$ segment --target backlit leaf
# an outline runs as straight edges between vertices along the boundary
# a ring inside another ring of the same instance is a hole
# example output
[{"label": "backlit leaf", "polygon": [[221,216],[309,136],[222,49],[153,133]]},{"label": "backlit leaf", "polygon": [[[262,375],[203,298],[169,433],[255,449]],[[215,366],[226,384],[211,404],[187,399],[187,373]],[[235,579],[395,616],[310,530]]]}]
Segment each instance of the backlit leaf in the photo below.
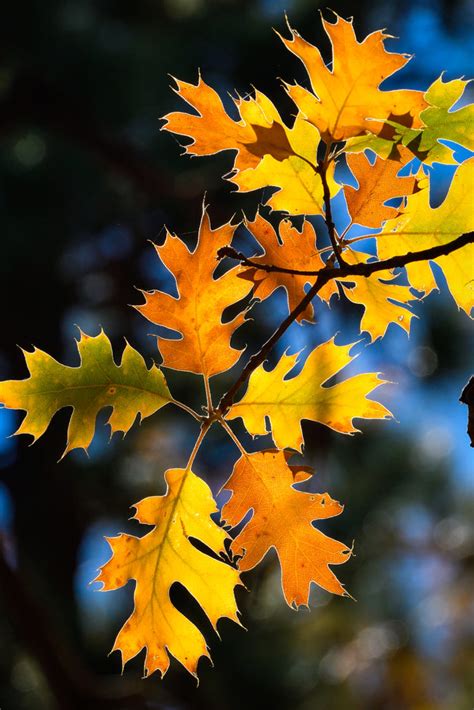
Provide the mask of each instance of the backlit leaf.
[{"label": "backlit leaf", "polygon": [[[474,213],[472,199],[472,193],[474,185],[474,157],[463,163],[457,168],[449,190],[443,202],[436,208],[430,207],[430,193],[426,186],[419,192],[407,198],[407,204],[399,216],[386,222],[381,233],[377,235],[378,253],[381,259],[449,243],[458,236],[474,230]],[[469,244],[448,255],[434,259],[444,272],[448,287],[459,308],[470,314],[474,305],[474,244]],[[436,282],[428,260],[406,265],[409,281],[412,287],[426,295],[436,288]]]},{"label": "backlit leaf", "polygon": [[204,212],[200,226],[198,242],[195,250],[191,252],[180,238],[168,232],[163,246],[155,246],[156,252],[165,266],[174,276],[179,294],[177,298],[161,291],[143,292],[145,303],[136,307],[139,312],[152,322],[178,332],[181,336],[180,340],[158,337],[158,345],[163,358],[163,365],[172,369],[189,371],[209,377],[227,370],[237,362],[242,353],[229,345],[234,332],[246,320],[242,312],[228,322],[222,323],[222,314],[224,309],[245,297],[251,289],[251,285],[244,280],[235,278],[236,267],[218,278],[213,277],[217,264],[216,256],[218,249],[231,243],[236,227],[229,223],[212,230],[207,212]]},{"label": "backlit leaf", "polygon": [[402,89],[387,91],[378,89],[381,83],[404,66],[411,58],[406,55],[387,52],[383,43],[389,36],[380,31],[373,32],[361,42],[357,41],[352,23],[336,15],[335,24],[322,19],[323,26],[332,44],[333,59],[331,69],[326,66],[318,49],[302,38],[295,30],[290,27],[291,39],[281,38],[286,47],[303,62],[311,82],[312,92],[296,84],[286,86],[289,95],[307,120],[318,128],[325,142],[339,141],[368,132],[379,133],[384,126],[379,122],[391,118],[404,126],[415,127],[420,125],[419,112],[427,107],[422,92]]},{"label": "backlit leaf", "polygon": [[295,489],[293,484],[302,479],[287,463],[287,455],[281,451],[263,451],[243,456],[236,462],[232,475],[223,488],[232,492],[232,496],[222,509],[222,518],[232,527],[238,525],[252,509],[252,516],[234,540],[231,547],[234,554],[243,556],[239,563],[239,569],[243,572],[254,568],[265,556],[272,547],[276,550],[281,567],[283,593],[288,604],[295,607],[308,604],[310,588],[312,581],[333,594],[346,595],[344,588],[330,569],[330,565],[341,564],[348,560],[351,550],[343,544],[327,536],[312,525],[313,521],[333,517],[341,513],[344,508],[327,494],[310,494]]},{"label": "backlit leaf", "polygon": [[[252,262],[299,270],[312,270],[316,271],[324,267],[324,263],[316,248],[316,233],[311,223],[305,220],[300,231],[287,219],[280,221],[278,235],[270,223],[258,213],[254,221],[245,223],[248,229],[264,250],[264,254],[252,257]],[[277,288],[284,287],[287,293],[289,311],[293,310],[304,297],[306,284],[314,281],[316,277],[267,271],[242,266],[239,276],[249,280],[256,285],[253,294],[259,300],[264,300],[272,295]],[[319,293],[320,297],[329,300],[331,295],[338,290],[333,283],[329,282]],[[298,318],[300,322],[305,319],[311,321],[315,312],[311,303],[307,308]]]},{"label": "backlit leaf", "polygon": [[[381,271],[368,277],[360,276],[353,276],[338,280],[342,285],[344,293],[349,300],[364,307],[364,312],[361,319],[360,332],[368,332],[372,340],[383,337],[391,323],[398,325],[408,333],[410,332],[411,321],[414,316],[410,309],[410,303],[417,300],[408,286],[397,284],[391,271]],[[351,264],[364,263],[372,259],[371,255],[351,250],[344,252],[345,262]]]},{"label": "backlit leaf", "polygon": [[[377,158],[373,166],[364,153],[347,155],[347,163],[358,183],[358,189],[348,185],[344,185],[344,192],[350,217],[353,223],[376,229],[380,227],[385,220],[396,216],[398,209],[384,204],[389,200],[396,197],[403,197],[415,192],[417,181],[415,176],[399,177],[398,173],[402,167],[403,163]],[[407,149],[403,149],[404,162],[408,162],[413,156]]]},{"label": "backlit leaf", "polygon": [[217,509],[209,487],[190,470],[174,469],[166,471],[167,491],[163,496],[148,497],[135,505],[136,513],[133,517],[141,523],[154,526],[152,530],[141,537],[123,534],[108,539],[113,556],[101,569],[96,580],[103,583],[102,591],[114,590],[126,585],[129,580],[135,580],[134,610],[118,634],[113,649],[121,652],[123,665],[145,648],[145,676],[159,670],[163,676],[170,664],[169,654],[173,655],[191,674],[196,675],[198,662],[201,656],[209,656],[205,639],[197,627],[175,607],[170,598],[170,589],[175,582],[181,583],[199,603],[215,629],[219,618],[227,617],[239,623],[234,589],[239,583],[239,573],[229,565],[197,549],[189,539],[194,538],[204,544],[216,555],[224,554],[224,542],[228,535],[210,517]]},{"label": "backlit leaf", "polygon": [[250,374],[247,390],[241,400],[233,405],[225,417],[229,420],[241,417],[247,430],[254,436],[268,433],[265,418],[270,418],[272,436],[277,447],[301,450],[303,442],[301,420],[306,419],[319,422],[341,433],[351,434],[358,431],[353,424],[354,418],[383,419],[391,416],[389,411],[380,403],[367,399],[367,395],[384,382],[376,373],[359,374],[341,381],[331,386],[324,386],[327,381],[352,361],[349,352],[354,345],[337,346],[332,339],[314,349],[307,358],[300,373],[293,377],[287,377],[298,362],[298,355],[283,355],[273,370],[268,371],[261,365]]},{"label": "backlit leaf", "polygon": [[127,343],[123,352],[120,365],[115,363],[110,342],[103,330],[98,336],[92,337],[82,333],[77,344],[81,362],[77,367],[64,366],[42,350],[23,351],[30,376],[26,379],[0,382],[0,401],[5,407],[27,411],[26,415],[16,433],[33,435],[35,441],[44,433],[55,413],[65,407],[72,407],[72,413],[68,428],[67,445],[63,455],[75,448],[88,448],[94,436],[96,416],[104,407],[113,407],[108,422],[112,434],[120,431],[126,434],[139,414],[141,419],[149,416],[173,400],[161,370],[154,365],[148,369],[141,355]]}]

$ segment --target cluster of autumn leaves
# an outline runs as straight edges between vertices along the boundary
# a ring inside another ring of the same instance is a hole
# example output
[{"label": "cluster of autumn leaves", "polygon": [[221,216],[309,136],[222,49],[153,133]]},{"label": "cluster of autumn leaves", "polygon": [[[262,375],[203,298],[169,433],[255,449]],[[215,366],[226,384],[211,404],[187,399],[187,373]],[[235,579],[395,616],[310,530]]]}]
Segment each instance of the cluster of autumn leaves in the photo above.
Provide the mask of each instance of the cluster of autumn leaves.
[{"label": "cluster of autumn leaves", "polygon": [[[436,209],[430,206],[429,172],[422,169],[436,162],[456,165],[454,143],[474,151],[473,105],[453,109],[468,82],[437,80],[426,93],[410,90],[383,91],[378,86],[408,62],[408,56],[386,52],[383,32],[375,32],[358,43],[351,23],[337,16],[334,23],[322,21],[334,49],[331,70],[325,66],[319,51],[290,28],[290,39],[281,38],[286,47],[305,64],[310,87],[283,84],[298,110],[291,126],[285,124],[272,102],[260,92],[234,101],[240,119],[231,119],[217,93],[200,78],[197,85],[177,81],[177,92],[195,111],[168,114],[163,129],[192,139],[185,149],[189,155],[208,155],[227,150],[235,151],[235,163],[228,179],[242,192],[267,187],[276,188],[266,204],[291,216],[302,215],[297,225],[286,217],[275,227],[260,213],[244,223],[262,250],[216,277],[218,251],[230,245],[238,225],[229,223],[214,229],[205,209],[194,252],[169,231],[163,244],[154,248],[159,259],[175,278],[178,297],[159,291],[143,292],[144,302],[135,308],[149,321],[179,334],[180,339],[157,338],[162,367],[194,373],[204,378],[207,399],[205,416],[172,398],[161,367],[148,367],[140,354],[127,343],[117,366],[107,335],[81,336],[77,344],[81,361],[78,367],[64,366],[40,350],[24,353],[30,378],[0,383],[0,401],[8,407],[27,411],[17,433],[41,437],[58,409],[72,407],[66,450],[88,447],[93,437],[97,412],[111,406],[110,431],[128,432],[137,417],[145,418],[172,403],[200,421],[201,431],[185,468],[166,471],[167,493],[147,498],[136,505],[135,519],[154,528],[142,537],[123,534],[108,540],[113,554],[97,576],[104,590],[116,589],[135,579],[135,608],[114,642],[124,663],[146,648],[145,675],[168,670],[170,653],[195,675],[200,657],[208,655],[207,643],[198,628],[170,602],[170,587],[179,581],[198,601],[214,627],[222,616],[238,621],[235,593],[240,574],[256,566],[272,547],[276,550],[281,568],[283,595],[290,606],[307,605],[312,581],[334,594],[346,594],[330,567],[346,562],[352,550],[314,528],[313,522],[340,514],[342,506],[327,494],[310,494],[293,487],[313,474],[307,467],[290,465],[291,454],[303,448],[302,420],[317,421],[340,433],[355,433],[353,419],[381,419],[391,416],[386,407],[368,397],[383,382],[375,372],[340,378],[339,374],[351,361],[351,345],[336,345],[333,337],[304,356],[284,354],[271,371],[261,362],[250,368],[245,392],[236,403],[233,396],[214,405],[209,380],[233,367],[243,354],[230,343],[250,307],[284,287],[290,314],[297,309],[316,273],[338,262],[346,267],[345,277],[335,274],[318,289],[318,297],[328,303],[341,293],[364,309],[359,329],[373,340],[383,336],[391,322],[410,332],[411,304],[438,287],[428,260],[407,263],[405,284],[389,269],[370,274],[347,275],[347,267],[374,263],[374,255],[358,250],[350,229],[359,224],[373,239],[379,260],[444,245],[474,229],[474,216],[471,208],[474,158],[460,163],[444,201]],[[195,456],[210,426],[220,423],[241,452],[225,488],[232,495],[221,511],[222,528],[210,516],[218,511],[209,486],[192,471]],[[473,242],[435,259],[459,308],[470,314],[473,307]],[[271,433],[275,448],[248,454],[228,423],[240,417],[251,436]],[[349,219],[339,233],[332,220],[331,199],[343,191]],[[324,216],[332,245],[322,249],[310,216]],[[314,305],[310,302],[293,317],[299,322],[314,320]],[[241,312],[224,322],[223,311],[241,302]],[[228,548],[229,530],[247,520]],[[213,557],[192,544],[195,538],[213,553]],[[325,384],[337,375],[336,384]]]}]

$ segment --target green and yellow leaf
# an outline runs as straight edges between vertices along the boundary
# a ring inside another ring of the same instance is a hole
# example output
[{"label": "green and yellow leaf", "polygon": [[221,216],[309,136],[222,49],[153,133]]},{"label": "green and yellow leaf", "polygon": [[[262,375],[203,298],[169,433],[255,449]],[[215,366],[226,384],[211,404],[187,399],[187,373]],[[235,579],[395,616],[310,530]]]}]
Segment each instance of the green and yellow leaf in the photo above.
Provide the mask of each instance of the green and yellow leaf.
[{"label": "green and yellow leaf", "polygon": [[87,449],[93,439],[97,413],[105,407],[113,407],[108,422],[112,434],[118,431],[125,433],[130,429],[138,415],[142,419],[151,415],[173,400],[162,372],[157,366],[147,367],[143,357],[127,343],[119,365],[115,364],[111,343],[102,330],[98,336],[91,337],[81,332],[77,346],[80,357],[80,365],[76,367],[65,366],[41,350],[23,351],[30,376],[26,379],[0,382],[0,403],[8,408],[26,411],[26,415],[15,434],[30,434],[36,440],[44,433],[55,413],[65,407],[72,407],[72,412],[68,428],[67,445],[63,455],[75,448]]}]

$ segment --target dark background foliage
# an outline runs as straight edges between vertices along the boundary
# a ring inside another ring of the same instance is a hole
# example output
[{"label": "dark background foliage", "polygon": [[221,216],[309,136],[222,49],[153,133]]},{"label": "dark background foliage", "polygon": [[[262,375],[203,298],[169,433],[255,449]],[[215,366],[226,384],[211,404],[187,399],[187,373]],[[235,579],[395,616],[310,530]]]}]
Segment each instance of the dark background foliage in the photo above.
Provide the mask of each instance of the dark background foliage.
[{"label": "dark background foliage", "polygon": [[[223,620],[220,642],[183,589],[172,590],[177,603],[194,617],[208,635],[215,666],[200,662],[200,688],[175,662],[163,683],[157,675],[141,682],[142,656],[129,664],[122,678],[118,654],[106,657],[120,624],[131,610],[132,584],[120,592],[100,594],[88,584],[109,554],[102,535],[140,529],[128,522],[130,504],[145,496],[163,492],[163,470],[184,464],[196,432],[184,414],[167,410],[135,430],[123,441],[99,432],[88,457],[78,451],[56,465],[64,443],[66,412],[57,415],[48,434],[30,449],[23,440],[7,439],[19,420],[12,412],[0,410],[0,584],[0,705],[3,710],[112,708],[233,709],[241,708],[467,710],[474,700],[472,521],[473,503],[472,461],[465,432],[466,409],[456,401],[469,373],[469,324],[444,289],[420,306],[410,340],[393,325],[383,343],[363,349],[361,367],[374,366],[398,384],[381,394],[400,422],[365,424],[363,436],[341,438],[316,425],[306,427],[306,460],[319,471],[315,486],[347,504],[343,515],[324,528],[349,544],[356,538],[356,557],[338,571],[358,603],[313,590],[312,611],[295,613],[283,604],[274,556],[244,580],[252,592],[238,591],[246,632]],[[205,190],[216,225],[243,209],[252,214],[261,195],[236,196],[219,176],[230,167],[230,155],[198,160],[182,158],[175,138],[160,132],[158,118],[180,104],[169,88],[169,73],[194,82],[198,69],[224,95],[235,88],[244,94],[253,83],[274,99],[288,118],[292,111],[276,77],[304,79],[297,61],[285,52],[270,27],[284,28],[283,9],[305,38],[329,50],[313,0],[138,0],[134,1],[32,0],[2,9],[0,75],[0,146],[2,223],[0,365],[2,378],[26,375],[18,345],[28,347],[32,343],[71,365],[77,361],[74,345],[75,323],[91,334],[102,324],[119,353],[124,335],[150,359],[157,358],[151,327],[127,304],[141,300],[133,286],[164,288],[170,283],[147,241],[162,239],[164,223],[193,243]],[[344,16],[354,15],[359,38],[382,26],[401,39],[394,49],[418,54],[397,82],[424,89],[446,68],[449,78],[469,74],[473,14],[470,2],[398,2],[335,2],[335,9]],[[212,431],[195,468],[216,490],[230,472],[236,454],[223,433]],[[357,312],[342,302],[329,310],[318,306],[319,342],[341,329],[346,340],[357,338]],[[282,316],[281,294],[255,310],[259,324],[246,324],[239,338],[254,347]],[[195,377],[169,374],[175,395],[199,408],[203,394]],[[282,345],[297,348],[315,342],[313,332],[295,325]],[[437,169],[438,200],[446,189],[451,173]],[[216,384],[222,391],[231,376]]]}]

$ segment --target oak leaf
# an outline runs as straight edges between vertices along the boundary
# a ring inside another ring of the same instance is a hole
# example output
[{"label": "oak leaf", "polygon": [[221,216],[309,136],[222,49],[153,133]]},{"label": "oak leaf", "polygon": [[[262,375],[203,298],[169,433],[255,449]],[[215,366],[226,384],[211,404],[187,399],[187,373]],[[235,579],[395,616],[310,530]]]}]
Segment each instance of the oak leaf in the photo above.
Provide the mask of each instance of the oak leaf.
[{"label": "oak leaf", "polygon": [[318,128],[325,142],[341,141],[368,132],[378,134],[383,128],[383,121],[390,118],[404,125],[416,127],[420,125],[419,113],[427,106],[421,91],[403,90],[382,91],[378,88],[382,82],[406,65],[410,58],[406,55],[386,52],[383,41],[389,37],[381,31],[373,32],[361,42],[357,40],[352,23],[336,15],[336,22],[332,24],[322,18],[323,26],[332,44],[332,70],[327,68],[318,49],[305,40],[290,25],[291,39],[280,36],[285,46],[303,62],[311,82],[312,92],[298,85],[286,85],[287,92],[307,120]]},{"label": "oak leaf", "polygon": [[299,354],[283,355],[273,370],[268,371],[261,365],[253,371],[249,378],[247,390],[241,400],[234,404],[225,417],[229,420],[241,417],[248,432],[254,436],[267,434],[266,417],[270,420],[273,439],[278,448],[290,448],[301,450],[303,443],[301,420],[306,419],[319,422],[341,433],[351,434],[358,431],[353,424],[354,418],[380,419],[391,417],[390,412],[380,403],[366,398],[374,389],[384,383],[376,373],[358,374],[329,386],[323,385],[354,359],[348,354],[354,344],[340,346],[336,345],[333,338],[314,349],[308,356],[300,373],[291,378],[287,378],[298,362]]},{"label": "oak leaf", "polygon": [[237,151],[234,170],[238,171],[256,167],[265,155],[271,155],[277,160],[283,160],[293,153],[287,135],[288,130],[274,105],[265,95],[258,91],[252,96],[232,100],[239,114],[239,120],[233,120],[226,111],[217,92],[204,82],[199,75],[197,86],[175,79],[177,86],[175,92],[191,106],[198,114],[175,112],[165,115],[162,130],[192,138],[192,142],[185,147],[185,153],[194,156],[210,155],[227,150]]},{"label": "oak leaf", "polygon": [[[457,168],[448,192],[443,202],[436,208],[430,207],[430,192],[425,184],[419,192],[408,197],[406,206],[401,209],[401,213],[395,218],[386,222],[380,234],[376,235],[378,254],[381,259],[446,244],[463,234],[474,231],[474,211],[472,207],[472,189],[474,185],[474,158],[470,158]],[[450,291],[459,308],[470,314],[474,306],[474,245],[471,243],[446,256],[439,257],[433,260],[443,271]],[[428,261],[407,264],[406,269],[410,285],[425,296],[437,287],[434,276]]]},{"label": "oak leaf", "polygon": [[[250,191],[271,186],[279,188],[265,203],[273,210],[278,210],[293,215],[318,215],[324,213],[324,194],[323,185],[315,163],[320,141],[319,132],[301,116],[297,116],[292,128],[287,131],[293,154],[282,161],[267,153],[257,167],[241,171],[231,177],[230,181],[237,185],[241,191]],[[332,197],[338,193],[340,186],[334,179],[334,163],[331,163],[325,173],[329,191]]]},{"label": "oak leaf", "polygon": [[[255,220],[246,222],[246,227],[264,250],[264,254],[252,257],[252,262],[299,270],[310,270],[314,271],[324,268],[325,265],[317,249],[316,240],[316,233],[311,223],[304,219],[301,232],[287,219],[281,221],[277,233],[270,222],[265,219],[261,214],[257,213]],[[262,301],[271,296],[280,286],[286,289],[289,312],[293,310],[305,296],[305,287],[308,282],[314,281],[315,277],[277,272],[269,272],[256,268],[242,266],[239,276],[252,282],[255,286],[253,295]],[[337,290],[333,282],[329,282],[317,295],[327,301]],[[312,321],[314,316],[314,308],[310,303],[305,311],[296,318],[300,322],[304,320]]]},{"label": "oak leaf", "polygon": [[238,266],[216,279],[212,276],[217,267],[216,256],[218,249],[231,243],[236,227],[228,223],[213,230],[206,210],[202,217],[197,245],[192,253],[179,237],[167,232],[163,246],[155,245],[156,253],[175,279],[178,292],[178,297],[159,291],[143,292],[145,303],[134,307],[153,323],[178,332],[182,336],[179,340],[158,336],[158,344],[163,360],[163,365],[172,369],[188,371],[210,377],[227,370],[237,362],[242,352],[229,345],[235,331],[246,319],[242,312],[228,322],[222,323],[222,314],[225,308],[239,301],[249,293],[252,284],[234,277]]},{"label": "oak leaf", "polygon": [[[363,306],[364,310],[360,325],[360,332],[368,332],[372,341],[384,336],[390,323],[397,324],[409,334],[412,318],[416,317],[410,309],[410,303],[419,299],[413,295],[410,287],[396,283],[398,276],[394,276],[391,271],[381,271],[369,276],[353,276],[336,280],[342,285],[345,296],[352,302]],[[373,259],[372,255],[352,250],[343,252],[347,264],[366,263]]]},{"label": "oak leaf", "polygon": [[364,153],[347,154],[347,163],[358,184],[358,189],[348,185],[343,186],[348,210],[352,223],[378,229],[386,219],[395,217],[399,210],[384,203],[395,197],[404,197],[411,194],[416,190],[417,180],[414,176],[399,177],[398,174],[404,164],[414,157],[405,147],[403,151],[403,161],[383,160],[377,157],[372,165]]},{"label": "oak leaf", "polygon": [[217,555],[224,554],[224,541],[229,535],[210,518],[217,509],[209,487],[189,469],[171,469],[165,475],[168,487],[165,495],[146,498],[135,505],[136,512],[133,518],[146,525],[154,525],[153,529],[142,537],[124,534],[107,539],[112,550],[112,557],[101,569],[95,581],[104,583],[101,591],[114,590],[126,585],[129,580],[136,580],[133,612],[118,634],[113,649],[121,652],[123,665],[145,648],[146,652],[144,667],[146,677],[158,669],[164,676],[170,664],[169,654],[173,655],[191,674],[196,675],[199,658],[209,655],[205,639],[197,627],[175,607],[170,598],[170,589],[175,582],[181,583],[199,603],[215,629],[219,618],[227,617],[239,623],[234,587],[239,584],[239,572],[226,563],[199,550],[192,543],[190,538],[195,538]]},{"label": "oak leaf", "polygon": [[232,496],[222,509],[222,516],[228,525],[235,528],[252,509],[252,516],[231,544],[232,553],[243,556],[239,561],[239,570],[244,572],[253,568],[262,560],[272,547],[276,550],[281,567],[282,587],[286,601],[291,606],[308,605],[310,588],[312,581],[333,594],[347,595],[342,585],[328,566],[345,563],[350,556],[350,548],[324,534],[312,525],[312,521],[330,518],[340,514],[344,507],[327,494],[313,494],[300,491],[294,488],[294,484],[311,476],[307,472],[302,473],[296,468],[288,466],[286,453],[281,451],[263,451],[242,456],[236,463],[231,476],[222,488],[232,492]]},{"label": "oak leaf", "polygon": [[102,330],[98,336],[91,337],[81,332],[77,347],[80,357],[80,365],[76,367],[64,366],[42,350],[23,351],[30,377],[26,379],[0,382],[0,403],[8,408],[26,411],[26,415],[15,434],[31,434],[36,441],[46,430],[55,413],[65,407],[72,407],[72,412],[68,427],[67,444],[63,456],[75,447],[87,450],[93,438],[97,413],[105,407],[112,407],[112,412],[108,420],[112,434],[118,431],[125,433],[130,429],[139,414],[141,419],[149,416],[173,400],[161,370],[155,365],[148,369],[142,356],[126,342],[119,366],[114,361],[111,343]]}]

